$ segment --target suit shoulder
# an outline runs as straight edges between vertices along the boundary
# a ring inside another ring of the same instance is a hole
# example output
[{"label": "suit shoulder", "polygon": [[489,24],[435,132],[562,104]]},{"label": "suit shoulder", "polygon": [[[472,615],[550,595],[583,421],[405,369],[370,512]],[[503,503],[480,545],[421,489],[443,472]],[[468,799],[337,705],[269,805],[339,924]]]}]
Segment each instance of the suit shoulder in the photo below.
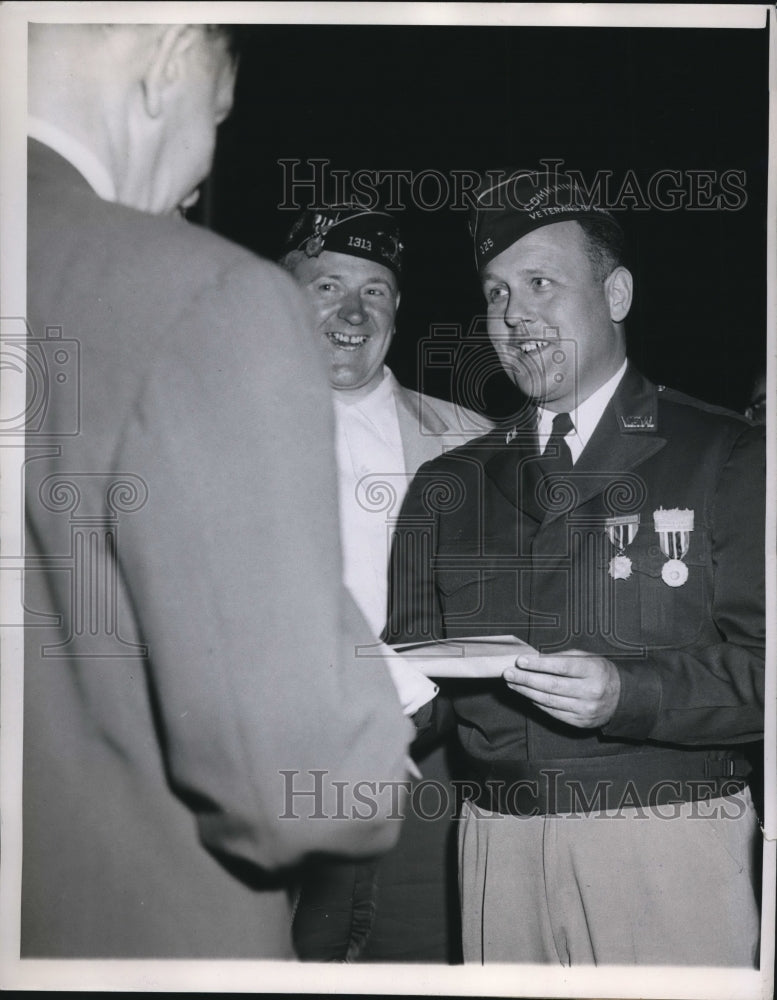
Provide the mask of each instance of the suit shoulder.
[{"label": "suit shoulder", "polygon": [[170,217],[156,217],[134,212],[142,229],[137,232],[145,246],[157,244],[160,253],[168,253],[177,258],[185,259],[189,283],[193,285],[205,284],[210,286],[219,285],[227,273],[246,274],[260,289],[263,284],[287,288],[296,287],[290,277],[277,265],[209,230],[195,224],[189,224]]},{"label": "suit shoulder", "polygon": [[[282,352],[268,344],[284,339],[288,352],[299,356],[300,371],[308,371],[317,380],[324,363],[310,347],[311,310],[293,279],[278,266],[212,232],[177,218],[152,215],[103,200],[78,180],[59,183],[52,179],[50,183],[37,184],[29,199],[28,266],[30,277],[29,317],[32,328],[41,330],[54,319],[74,332],[102,371],[122,370],[124,382],[140,381],[166,358],[172,364],[202,364],[202,359],[217,356],[237,374],[254,366],[271,378],[268,365],[280,365]],[[117,335],[105,337],[106,328]]]},{"label": "suit shoulder", "polygon": [[127,241],[128,273],[135,275],[141,287],[146,289],[149,301],[157,303],[165,293],[158,276],[138,259],[140,251],[150,260],[172,264],[176,276],[167,283],[169,302],[158,310],[159,330],[173,341],[185,340],[188,352],[212,351],[215,337],[224,345],[227,341],[244,354],[246,363],[266,348],[268,341],[281,337],[289,340],[289,349],[306,348],[310,321],[309,308],[298,286],[289,274],[276,265],[206,229],[170,218],[142,217],[140,221],[148,237]]},{"label": "suit shoulder", "polygon": [[28,234],[34,259],[46,260],[55,250],[61,261],[70,260],[88,276],[90,268],[110,286],[112,274],[121,273],[125,279],[143,286],[152,298],[157,291],[173,297],[187,291],[195,296],[202,289],[218,289],[227,274],[238,276],[244,273],[260,293],[272,287],[292,287],[291,279],[276,265],[211,231],[173,216],[155,215],[100,198],[78,177],[73,181],[72,169],[65,163],[62,169],[52,170],[42,178],[31,176],[30,185]]}]

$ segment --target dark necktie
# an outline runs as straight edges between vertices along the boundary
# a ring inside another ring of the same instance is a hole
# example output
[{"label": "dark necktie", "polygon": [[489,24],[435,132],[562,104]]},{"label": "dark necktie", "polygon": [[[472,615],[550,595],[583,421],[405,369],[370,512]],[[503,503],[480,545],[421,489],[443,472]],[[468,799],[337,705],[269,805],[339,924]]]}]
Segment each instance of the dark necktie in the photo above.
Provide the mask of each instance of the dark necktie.
[{"label": "dark necktie", "polygon": [[572,457],[570,449],[565,439],[566,435],[573,429],[574,425],[568,413],[558,413],[554,418],[552,424],[552,430],[540,463],[542,471],[545,475],[565,472],[572,469]]},{"label": "dark necktie", "polygon": [[531,542],[537,526],[536,522],[542,523],[547,513],[555,509],[554,495],[554,483],[558,484],[558,477],[572,470],[572,455],[564,437],[574,426],[568,413],[560,413],[554,417],[551,433],[543,453],[539,455],[539,443],[535,437],[534,454],[526,455],[521,465],[520,493],[515,504],[535,521],[534,526],[522,518],[520,533],[520,549],[523,553]]}]

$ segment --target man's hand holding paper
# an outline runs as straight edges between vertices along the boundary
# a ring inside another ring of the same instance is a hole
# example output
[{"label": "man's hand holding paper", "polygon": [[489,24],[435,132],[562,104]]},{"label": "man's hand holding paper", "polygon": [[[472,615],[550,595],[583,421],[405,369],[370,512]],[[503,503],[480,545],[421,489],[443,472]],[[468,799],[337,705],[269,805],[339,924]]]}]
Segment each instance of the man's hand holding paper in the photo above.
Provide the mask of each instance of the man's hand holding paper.
[{"label": "man's hand holding paper", "polygon": [[519,655],[537,654],[533,648],[512,635],[470,637],[393,646],[387,658],[399,659],[427,677],[441,678],[472,679],[501,678],[506,670],[513,667]]},{"label": "man's hand holding paper", "polygon": [[578,650],[568,650],[558,655],[543,656],[527,647],[518,657],[514,665],[505,670],[504,677],[510,689],[529,699],[549,715],[579,728],[594,728],[606,724],[612,716],[618,703],[620,692],[620,677],[617,669],[606,657],[594,656]]}]

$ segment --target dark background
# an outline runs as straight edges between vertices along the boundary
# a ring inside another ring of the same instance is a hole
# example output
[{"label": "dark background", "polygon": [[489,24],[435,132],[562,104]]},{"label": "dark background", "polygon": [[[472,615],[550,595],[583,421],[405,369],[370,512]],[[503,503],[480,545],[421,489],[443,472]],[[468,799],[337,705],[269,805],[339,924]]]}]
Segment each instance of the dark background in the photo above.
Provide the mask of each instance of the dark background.
[{"label": "dark background", "polygon": [[[284,200],[282,159],[300,159],[299,175],[312,176],[311,158],[328,159],[328,170],[475,170],[540,167],[540,159],[560,159],[592,181],[597,169],[612,171],[612,192],[616,194],[630,169],[644,191],[653,172],[670,169],[683,172],[682,189],[689,192],[689,171],[744,171],[746,204],[736,210],[623,210],[618,215],[628,235],[637,295],[627,324],[630,356],[648,377],[714,403],[742,410],[747,403],[754,374],[765,363],[765,316],[768,36],[764,30],[596,28],[295,26],[246,26],[240,29],[241,62],[233,114],[221,129],[214,173],[198,211],[203,222],[264,256],[276,257],[296,212],[278,210]],[[486,349],[472,323],[482,306],[464,212],[407,205],[400,218],[405,246],[405,276],[396,337],[387,361],[403,383],[504,416],[516,407],[515,393],[492,357],[474,395],[467,372]],[[419,364],[419,344],[435,324],[462,329],[458,349],[438,368]]]}]

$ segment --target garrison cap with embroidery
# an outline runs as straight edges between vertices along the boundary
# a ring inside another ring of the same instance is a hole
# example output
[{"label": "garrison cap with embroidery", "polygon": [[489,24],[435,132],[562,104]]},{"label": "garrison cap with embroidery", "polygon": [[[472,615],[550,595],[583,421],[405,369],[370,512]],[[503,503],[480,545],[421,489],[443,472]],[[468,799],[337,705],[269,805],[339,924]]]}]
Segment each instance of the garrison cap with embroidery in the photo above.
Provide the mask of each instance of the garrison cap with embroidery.
[{"label": "garrison cap with embroidery", "polygon": [[556,222],[595,219],[605,220],[620,232],[620,227],[611,212],[597,206],[570,176],[559,173],[519,171],[497,182],[491,177],[485,178],[474,193],[470,212],[469,229],[474,241],[476,265],[480,268],[531,231]]},{"label": "garrison cap with embroidery", "polygon": [[284,246],[284,254],[297,250],[304,252],[308,257],[316,257],[324,250],[351,255],[376,262],[390,269],[399,280],[401,273],[403,245],[396,219],[386,212],[368,209],[356,202],[317,209],[308,209],[301,214],[287,235]]}]

